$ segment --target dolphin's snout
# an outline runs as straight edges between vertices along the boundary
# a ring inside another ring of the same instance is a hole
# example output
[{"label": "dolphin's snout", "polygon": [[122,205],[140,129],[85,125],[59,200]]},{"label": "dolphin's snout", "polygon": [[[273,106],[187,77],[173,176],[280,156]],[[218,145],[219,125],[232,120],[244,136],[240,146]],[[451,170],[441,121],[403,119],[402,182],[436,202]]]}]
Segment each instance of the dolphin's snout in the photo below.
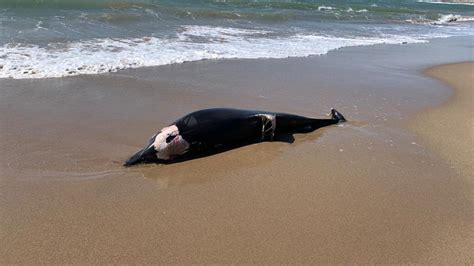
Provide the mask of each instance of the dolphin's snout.
[{"label": "dolphin's snout", "polygon": [[131,166],[137,164],[141,162],[141,157],[142,151],[140,151],[138,152],[132,156],[127,160],[126,161],[124,164],[124,166]]},{"label": "dolphin's snout", "polygon": [[136,153],[127,160],[124,164],[126,167],[141,163],[148,163],[157,161],[157,159],[156,152],[153,146],[153,145],[150,146]]}]

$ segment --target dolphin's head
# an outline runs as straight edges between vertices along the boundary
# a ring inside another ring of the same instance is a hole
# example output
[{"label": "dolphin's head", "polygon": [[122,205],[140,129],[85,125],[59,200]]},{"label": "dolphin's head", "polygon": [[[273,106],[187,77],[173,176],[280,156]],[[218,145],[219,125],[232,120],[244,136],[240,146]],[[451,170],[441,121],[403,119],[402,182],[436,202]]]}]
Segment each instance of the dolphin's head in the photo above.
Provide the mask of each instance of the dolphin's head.
[{"label": "dolphin's head", "polygon": [[141,150],[132,156],[125,162],[124,166],[131,166],[136,164],[145,163],[155,163],[161,161],[168,161],[172,160],[178,156],[183,154],[187,152],[189,147],[189,143],[179,134],[179,131],[175,124],[162,129],[159,133],[156,134],[149,140],[147,145]]}]

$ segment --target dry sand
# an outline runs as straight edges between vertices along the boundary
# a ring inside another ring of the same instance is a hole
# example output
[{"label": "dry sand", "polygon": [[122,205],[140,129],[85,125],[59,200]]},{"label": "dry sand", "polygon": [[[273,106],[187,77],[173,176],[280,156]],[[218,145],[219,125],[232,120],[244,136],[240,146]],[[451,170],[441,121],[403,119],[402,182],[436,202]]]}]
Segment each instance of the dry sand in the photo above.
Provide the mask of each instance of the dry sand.
[{"label": "dry sand", "polygon": [[444,65],[431,68],[426,70],[425,74],[440,80],[455,88],[452,98],[440,107],[432,108],[421,113],[417,117],[412,126],[416,131],[429,141],[433,148],[455,168],[457,172],[469,179],[470,182],[474,182],[474,96],[474,62],[467,62],[465,63]]},{"label": "dry sand", "polygon": [[[332,83],[318,85],[319,93],[311,85],[335,72],[334,65],[318,63],[322,58],[309,60],[202,62],[181,67],[163,67],[156,73],[172,72],[178,83],[161,82],[139,76],[151,69],[116,75],[28,81],[1,81],[0,124],[2,128],[0,163],[1,175],[0,192],[0,263],[230,263],[432,263],[473,264],[473,198],[471,180],[450,167],[453,162],[431,151],[437,146],[424,145],[425,139],[402,128],[411,111],[444,97],[446,87],[408,71],[392,69],[389,75],[368,75],[385,72],[383,67],[351,67],[344,79],[334,77]],[[322,129],[310,134],[296,135],[294,143],[270,142],[252,145],[220,154],[172,165],[148,165],[130,168],[121,168],[121,162],[138,149],[157,128],[192,110],[210,106],[216,102],[226,106],[284,111],[321,117],[334,100],[339,98],[338,107],[351,122]],[[224,92],[203,89],[205,82],[217,84],[222,75],[234,88]],[[408,96],[403,85],[401,91],[393,92],[401,83],[419,87]],[[204,74],[203,82],[186,83],[186,77]],[[342,95],[340,82],[353,85]],[[308,68],[318,69],[313,76],[305,73]],[[466,130],[469,122],[454,124]],[[255,88],[246,89],[246,84],[258,84]],[[464,70],[473,66],[467,64],[458,67]],[[458,72],[440,71],[444,76]],[[283,89],[291,83],[293,91]],[[385,61],[388,52],[380,51]],[[266,77],[265,84],[259,83],[262,76]],[[336,63],[336,68],[343,68],[345,64]]]},{"label": "dry sand", "polygon": [[[468,254],[470,253],[470,259],[465,262],[473,264],[474,236],[474,215],[473,211],[474,189],[474,95],[474,62],[466,62],[464,63],[450,64],[433,67],[424,71],[424,74],[437,79],[447,84],[454,89],[451,98],[443,104],[434,108],[430,108],[416,115],[410,124],[410,127],[420,134],[429,147],[449,163],[449,167],[455,170],[458,175],[454,175],[446,176],[446,178],[457,179],[465,179],[467,189],[465,192],[467,197],[471,203],[471,210],[467,209],[469,228],[464,239],[457,239],[449,237],[450,230],[446,230],[444,238],[452,240],[440,246],[434,247],[431,253],[433,257],[438,259],[443,256],[448,248],[462,250]],[[448,259],[446,263],[453,262]]]}]

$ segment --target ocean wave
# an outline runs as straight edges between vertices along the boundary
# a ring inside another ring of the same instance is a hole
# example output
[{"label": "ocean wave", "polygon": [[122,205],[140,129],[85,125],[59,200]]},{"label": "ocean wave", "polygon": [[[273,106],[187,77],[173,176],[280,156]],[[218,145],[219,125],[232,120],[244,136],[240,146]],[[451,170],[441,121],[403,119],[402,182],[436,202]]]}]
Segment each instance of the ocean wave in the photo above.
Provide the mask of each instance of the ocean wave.
[{"label": "ocean wave", "polygon": [[139,7],[147,7],[154,6],[154,1],[141,0],[2,0],[0,3],[0,8],[4,7],[27,8],[45,8],[68,9],[83,9],[106,8],[110,8],[121,9]]},{"label": "ocean wave", "polygon": [[368,12],[368,11],[367,9],[363,9],[355,10],[352,8],[350,7],[348,8],[344,11],[349,12],[364,13]]},{"label": "ocean wave", "polygon": [[441,15],[440,18],[434,23],[443,24],[454,22],[473,22],[474,20],[474,16],[465,16],[450,14],[446,15]]},{"label": "ocean wave", "polygon": [[464,16],[453,14],[441,14],[435,19],[429,19],[424,16],[419,17],[415,19],[408,19],[404,21],[414,24],[431,25],[444,25],[456,23],[470,22],[474,22],[474,16]]},{"label": "ocean wave", "polygon": [[163,39],[151,37],[124,39],[113,39],[107,38],[76,42],[51,44],[46,47],[41,47],[36,45],[8,44],[0,47],[0,78],[45,78],[60,77],[87,74],[97,74],[117,71],[122,69],[163,65],[208,59],[221,59],[240,58],[244,59],[302,57],[325,54],[329,51],[349,46],[359,46],[386,43],[391,44],[425,42],[425,40],[404,36],[387,35],[382,38],[342,38],[309,34],[296,34],[286,37],[273,37],[271,31],[190,25],[183,26],[181,31],[172,39]]},{"label": "ocean wave", "polygon": [[317,9],[319,11],[333,10],[337,8],[335,8],[330,6],[326,6],[322,5],[324,6],[318,6]]},{"label": "ocean wave", "polygon": [[444,1],[432,0],[418,0],[418,2],[434,4],[444,4],[461,5],[474,5],[474,4],[472,1],[468,1],[464,0],[465,1],[459,0],[453,0],[449,1],[445,0]]}]

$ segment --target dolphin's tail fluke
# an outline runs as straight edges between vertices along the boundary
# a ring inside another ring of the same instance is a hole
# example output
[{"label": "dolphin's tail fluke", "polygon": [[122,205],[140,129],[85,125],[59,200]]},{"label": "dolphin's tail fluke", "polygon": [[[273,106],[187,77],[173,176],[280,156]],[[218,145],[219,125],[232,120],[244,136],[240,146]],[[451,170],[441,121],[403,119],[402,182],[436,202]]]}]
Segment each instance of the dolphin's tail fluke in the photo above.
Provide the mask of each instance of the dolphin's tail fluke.
[{"label": "dolphin's tail fluke", "polygon": [[344,122],[346,122],[347,121],[343,115],[336,110],[332,108],[331,111],[331,115],[332,119],[337,121],[337,123]]}]

